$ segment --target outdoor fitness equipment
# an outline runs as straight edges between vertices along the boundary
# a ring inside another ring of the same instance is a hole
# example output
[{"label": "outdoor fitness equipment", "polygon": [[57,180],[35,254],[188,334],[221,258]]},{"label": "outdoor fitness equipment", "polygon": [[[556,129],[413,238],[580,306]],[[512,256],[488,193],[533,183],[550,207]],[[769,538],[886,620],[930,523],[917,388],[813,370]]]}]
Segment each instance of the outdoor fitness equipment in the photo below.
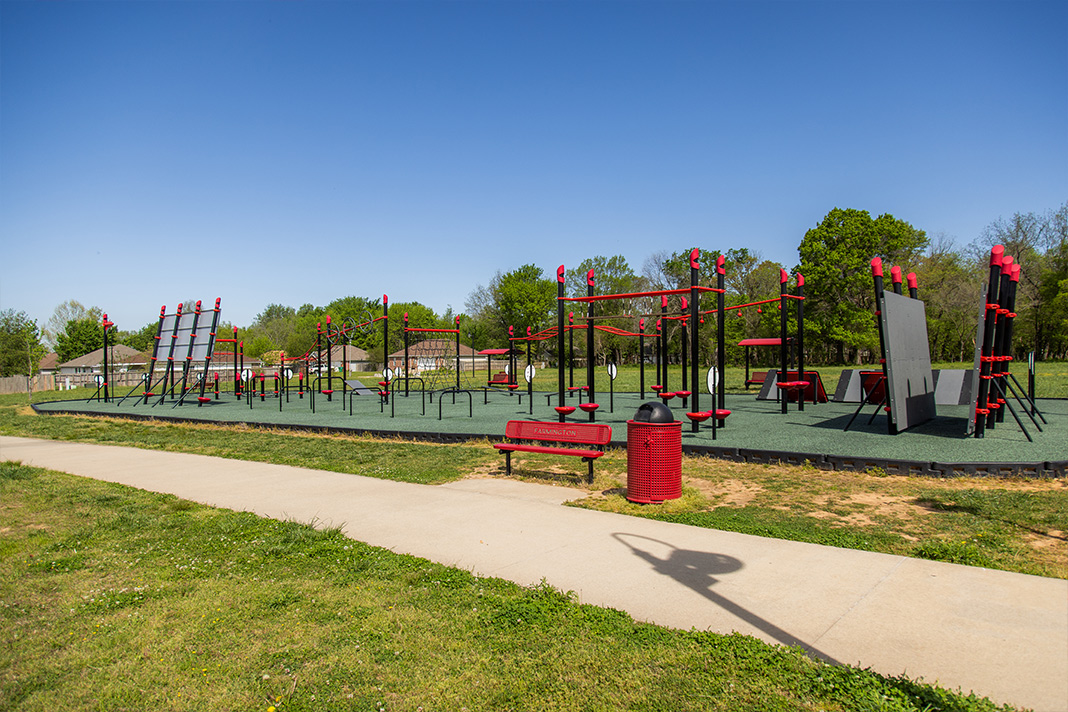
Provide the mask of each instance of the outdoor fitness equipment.
[{"label": "outdoor fitness equipment", "polygon": [[[644,297],[667,297],[673,295],[689,295],[689,314],[687,318],[694,327],[690,331],[689,342],[691,362],[697,364],[699,348],[697,336],[698,332],[700,296],[701,292],[724,292],[722,287],[702,287],[698,285],[699,250],[695,249],[690,254],[691,284],[688,289],[661,290],[623,294],[593,295],[594,282],[592,269],[587,275],[587,297],[564,297],[564,265],[557,269],[558,295],[557,330],[558,375],[557,410],[561,423],[569,412],[565,406],[564,337],[565,326],[564,319],[566,302],[587,302],[587,334],[588,354],[592,354],[592,332],[593,306],[595,302],[616,299]],[[695,413],[699,413],[699,394],[698,369],[694,368],[690,372],[691,382],[692,408]],[[595,394],[593,387],[593,359],[587,357],[587,378],[589,402],[594,402]],[[701,418],[690,417],[693,432],[698,432],[701,420],[707,419],[707,415]],[[718,315],[722,334],[722,308]],[[715,437],[715,418],[713,422],[713,437]],[[591,411],[590,420],[595,419]],[[723,350],[719,351],[722,359]]]},{"label": "outdoor fitness equipment", "polygon": [[931,368],[924,302],[919,300],[915,274],[909,274],[909,297],[902,294],[901,268],[895,266],[891,269],[892,291],[887,292],[884,288],[883,264],[878,256],[871,261],[876,307],[875,315],[880,342],[881,370],[863,373],[862,388],[864,392],[859,406],[843,430],[847,430],[865,405],[879,401],[869,421],[869,425],[880,411],[887,413],[888,433],[895,434],[928,421],[936,416],[936,408],[933,373]]},{"label": "outdoor fitness equipment", "polygon": [[[973,406],[970,414],[967,434],[983,438],[987,429],[993,429],[998,422],[1004,422],[1004,409],[1009,410],[1029,442],[1034,441],[1007,397],[1011,392],[1040,433],[1042,428],[1035,416],[1047,422],[1035,405],[1032,388],[1027,394],[1008,368],[1013,359],[1011,344],[1017,288],[1021,269],[1012,256],[1004,255],[1004,247],[996,244],[991,251],[988,285],[984,291],[981,307],[981,317],[977,324],[975,368],[979,375],[978,388],[974,389]],[[1033,370],[1033,361],[1029,358],[1029,372]]]},{"label": "outdoor fitness equipment", "polygon": [[[188,394],[199,386],[198,404],[211,401],[205,395],[210,367],[216,340],[216,333],[221,311],[221,299],[217,297],[210,322],[202,320],[201,302],[197,301],[193,312],[184,312],[180,303],[175,314],[166,315],[166,307],[161,307],[160,318],[148,372],[144,381],[145,385],[142,395],[145,404],[156,395],[153,391],[159,388],[159,400],[152,405],[162,404],[180,388],[180,395],[172,407],[183,404]],[[152,378],[157,364],[163,353],[167,354],[167,361],[162,378],[153,384]],[[194,362],[203,362],[203,368],[191,385],[189,380],[194,373]],[[176,357],[182,360],[180,379],[175,362]]]},{"label": "outdoor fitness equipment", "polygon": [[108,358],[109,344],[108,332],[110,327],[114,326],[113,322],[110,322],[106,313],[102,315],[103,338],[103,350],[102,376],[98,381],[98,387],[95,393],[86,401],[100,400],[101,390],[103,393],[103,402],[107,403],[110,402],[109,393],[109,386],[110,374]]}]

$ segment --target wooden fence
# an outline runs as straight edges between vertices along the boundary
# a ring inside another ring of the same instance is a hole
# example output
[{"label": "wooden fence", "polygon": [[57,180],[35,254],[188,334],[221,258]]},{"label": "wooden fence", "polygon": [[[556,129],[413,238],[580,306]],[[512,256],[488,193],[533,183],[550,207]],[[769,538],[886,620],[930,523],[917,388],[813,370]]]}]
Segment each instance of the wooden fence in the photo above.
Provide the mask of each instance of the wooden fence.
[{"label": "wooden fence", "polygon": [[56,378],[51,374],[37,374],[32,380],[25,376],[13,376],[0,378],[0,394],[29,393],[32,384],[32,391],[48,390],[52,390],[56,388]]}]

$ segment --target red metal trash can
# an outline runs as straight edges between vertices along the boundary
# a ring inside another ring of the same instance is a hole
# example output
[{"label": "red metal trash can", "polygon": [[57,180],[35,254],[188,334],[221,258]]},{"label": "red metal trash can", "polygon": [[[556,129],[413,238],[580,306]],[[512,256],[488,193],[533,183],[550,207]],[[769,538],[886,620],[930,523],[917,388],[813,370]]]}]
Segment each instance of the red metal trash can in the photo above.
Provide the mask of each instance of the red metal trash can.
[{"label": "red metal trash can", "polygon": [[[659,403],[647,403],[641,407],[635,419],[627,421],[628,464],[627,477],[627,500],[637,503],[657,503],[681,497],[681,435],[682,423],[674,420],[669,408]],[[664,410],[671,422],[648,422],[652,420],[665,420]]]}]

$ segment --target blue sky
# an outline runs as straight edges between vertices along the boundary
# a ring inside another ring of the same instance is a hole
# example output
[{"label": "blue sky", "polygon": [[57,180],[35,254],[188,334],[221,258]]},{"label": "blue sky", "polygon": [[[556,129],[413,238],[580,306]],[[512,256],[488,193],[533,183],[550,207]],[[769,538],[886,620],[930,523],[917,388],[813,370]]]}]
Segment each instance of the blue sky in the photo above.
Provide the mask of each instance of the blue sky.
[{"label": "blue sky", "polygon": [[181,300],[222,298],[223,317],[246,326],[267,303],[320,305],[351,293],[462,311],[468,294],[495,274],[532,262],[548,273],[596,255],[624,254],[635,271],[657,250],[749,248],[792,267],[802,235],[835,206],[886,213],[966,245],[999,216],[1057,208],[1068,199],[1068,2],[466,2],[3,2],[0,15],[0,308],[23,310],[43,325],[58,304],[70,298],[105,309],[120,328],[137,329]]}]

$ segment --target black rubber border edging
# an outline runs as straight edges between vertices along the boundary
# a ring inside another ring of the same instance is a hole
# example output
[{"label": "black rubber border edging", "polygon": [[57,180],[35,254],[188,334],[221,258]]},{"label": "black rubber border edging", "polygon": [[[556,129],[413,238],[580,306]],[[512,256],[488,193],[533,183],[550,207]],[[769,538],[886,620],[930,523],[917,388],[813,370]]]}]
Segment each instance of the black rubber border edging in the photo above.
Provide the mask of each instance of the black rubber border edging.
[{"label": "black rubber border edging", "polygon": [[[1047,461],[1039,463],[945,463],[794,452],[713,446],[683,445],[682,450],[686,454],[702,455],[735,462],[811,466],[821,470],[864,472],[874,471],[890,475],[940,477],[1062,478],[1068,476],[1068,461]],[[77,410],[39,410],[36,403],[30,406],[39,415],[70,414],[120,418],[141,421],[155,420],[180,423],[204,423],[222,426],[243,426],[266,430],[284,430],[355,435],[363,435],[442,443],[459,443],[480,440],[500,443],[505,437],[478,433],[452,433],[354,428],[292,424],[274,424],[251,421],[222,421],[207,419],[121,413],[103,415]],[[613,441],[608,446],[617,449],[626,449],[626,441]]]}]

